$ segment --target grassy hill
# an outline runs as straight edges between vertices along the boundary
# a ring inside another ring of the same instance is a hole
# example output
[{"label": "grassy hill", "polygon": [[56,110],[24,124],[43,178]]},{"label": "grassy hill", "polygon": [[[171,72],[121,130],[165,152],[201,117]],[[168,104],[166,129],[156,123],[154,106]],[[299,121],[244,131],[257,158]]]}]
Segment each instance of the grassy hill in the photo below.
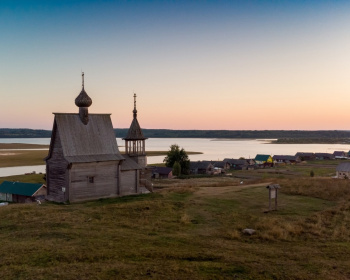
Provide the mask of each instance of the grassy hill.
[{"label": "grassy hill", "polygon": [[[331,179],[324,177],[290,176],[282,175],[286,168],[274,170],[279,173],[260,173],[253,171],[255,179],[245,180],[243,186],[239,183],[241,179],[230,176],[181,180],[155,180],[156,192],[151,194],[99,200],[90,202],[72,204],[12,205],[0,207],[0,243],[2,250],[0,261],[2,279],[190,279],[348,279],[350,275],[350,232],[350,194],[349,181]],[[279,210],[266,213],[268,206],[268,193],[265,187],[268,182],[279,183],[282,187],[279,194]],[[245,228],[255,229],[256,233],[250,236],[242,233]],[[232,176],[245,176],[244,172],[235,171]],[[294,169],[287,172],[300,172]]]}]

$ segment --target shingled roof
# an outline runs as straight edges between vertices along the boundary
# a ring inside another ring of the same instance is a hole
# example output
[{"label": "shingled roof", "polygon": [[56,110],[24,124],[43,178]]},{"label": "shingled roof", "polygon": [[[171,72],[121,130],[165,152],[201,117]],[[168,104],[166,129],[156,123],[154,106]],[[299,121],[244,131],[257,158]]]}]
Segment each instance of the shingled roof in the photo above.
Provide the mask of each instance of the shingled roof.
[{"label": "shingled roof", "polygon": [[143,133],[139,124],[137,118],[134,118],[128,131],[128,132],[127,136],[122,140],[143,140],[148,139],[144,137]]},{"label": "shingled roof", "polygon": [[127,136],[122,140],[143,140],[148,139],[144,137],[142,130],[138,122],[137,118],[136,99],[136,94],[134,94],[134,103],[133,116],[133,120],[128,131],[128,132]]},{"label": "shingled roof", "polygon": [[[110,114],[89,114],[89,121],[85,126],[80,119],[79,114],[59,113],[54,113],[55,115],[54,125],[51,142],[55,139],[54,134],[59,137],[62,147],[64,157],[69,163],[80,162],[108,161],[119,160],[123,160],[124,158],[120,153],[117,144],[110,116]],[[52,147],[53,143],[51,143],[49,154],[46,160],[51,157]]]}]

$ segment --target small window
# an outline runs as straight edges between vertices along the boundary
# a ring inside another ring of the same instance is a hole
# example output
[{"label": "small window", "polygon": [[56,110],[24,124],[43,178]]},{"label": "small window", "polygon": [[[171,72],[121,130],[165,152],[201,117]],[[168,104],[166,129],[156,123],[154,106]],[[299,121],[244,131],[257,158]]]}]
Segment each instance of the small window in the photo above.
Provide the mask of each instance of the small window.
[{"label": "small window", "polygon": [[93,176],[89,176],[88,179],[89,184],[90,183],[94,183],[94,177]]}]

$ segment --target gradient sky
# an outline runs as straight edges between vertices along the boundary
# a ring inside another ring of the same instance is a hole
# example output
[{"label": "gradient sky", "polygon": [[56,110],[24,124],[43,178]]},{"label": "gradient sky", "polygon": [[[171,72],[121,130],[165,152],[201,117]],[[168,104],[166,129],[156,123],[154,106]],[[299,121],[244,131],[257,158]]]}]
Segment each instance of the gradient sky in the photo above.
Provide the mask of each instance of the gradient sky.
[{"label": "gradient sky", "polygon": [[92,113],[111,113],[114,127],[122,128],[129,127],[132,119],[133,91],[137,92],[138,116],[142,128],[255,130],[274,129],[299,129],[303,130],[336,129],[350,130],[350,21],[350,1],[233,1],[97,1],[89,0],[32,1],[0,0],[0,91],[1,97],[0,128],[21,128],[52,129],[53,112],[79,112],[73,101],[81,90],[81,70],[85,71],[85,89],[94,102],[88,111]]}]

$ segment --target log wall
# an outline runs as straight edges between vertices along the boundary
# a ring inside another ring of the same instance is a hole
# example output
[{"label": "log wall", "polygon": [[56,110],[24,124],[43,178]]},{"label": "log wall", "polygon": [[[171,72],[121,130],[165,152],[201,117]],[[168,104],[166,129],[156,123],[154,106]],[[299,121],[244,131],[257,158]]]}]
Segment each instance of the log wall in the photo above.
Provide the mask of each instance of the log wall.
[{"label": "log wall", "polygon": [[138,193],[139,175],[139,171],[137,170],[126,170],[128,171],[123,171],[121,172],[120,185],[120,195],[125,195],[134,194]]},{"label": "log wall", "polygon": [[69,199],[71,202],[78,201],[101,198],[104,197],[112,197],[118,195],[118,175],[119,161],[108,161],[106,162],[76,163],[74,163],[69,171],[70,175],[70,182]]},{"label": "log wall", "polygon": [[[57,128],[50,148],[51,152],[51,157],[47,160],[46,165],[47,194],[49,199],[59,202],[67,201],[69,198],[68,181],[69,183],[68,164],[63,155],[63,151],[58,131]],[[64,192],[62,188],[65,188],[65,192]]]}]

